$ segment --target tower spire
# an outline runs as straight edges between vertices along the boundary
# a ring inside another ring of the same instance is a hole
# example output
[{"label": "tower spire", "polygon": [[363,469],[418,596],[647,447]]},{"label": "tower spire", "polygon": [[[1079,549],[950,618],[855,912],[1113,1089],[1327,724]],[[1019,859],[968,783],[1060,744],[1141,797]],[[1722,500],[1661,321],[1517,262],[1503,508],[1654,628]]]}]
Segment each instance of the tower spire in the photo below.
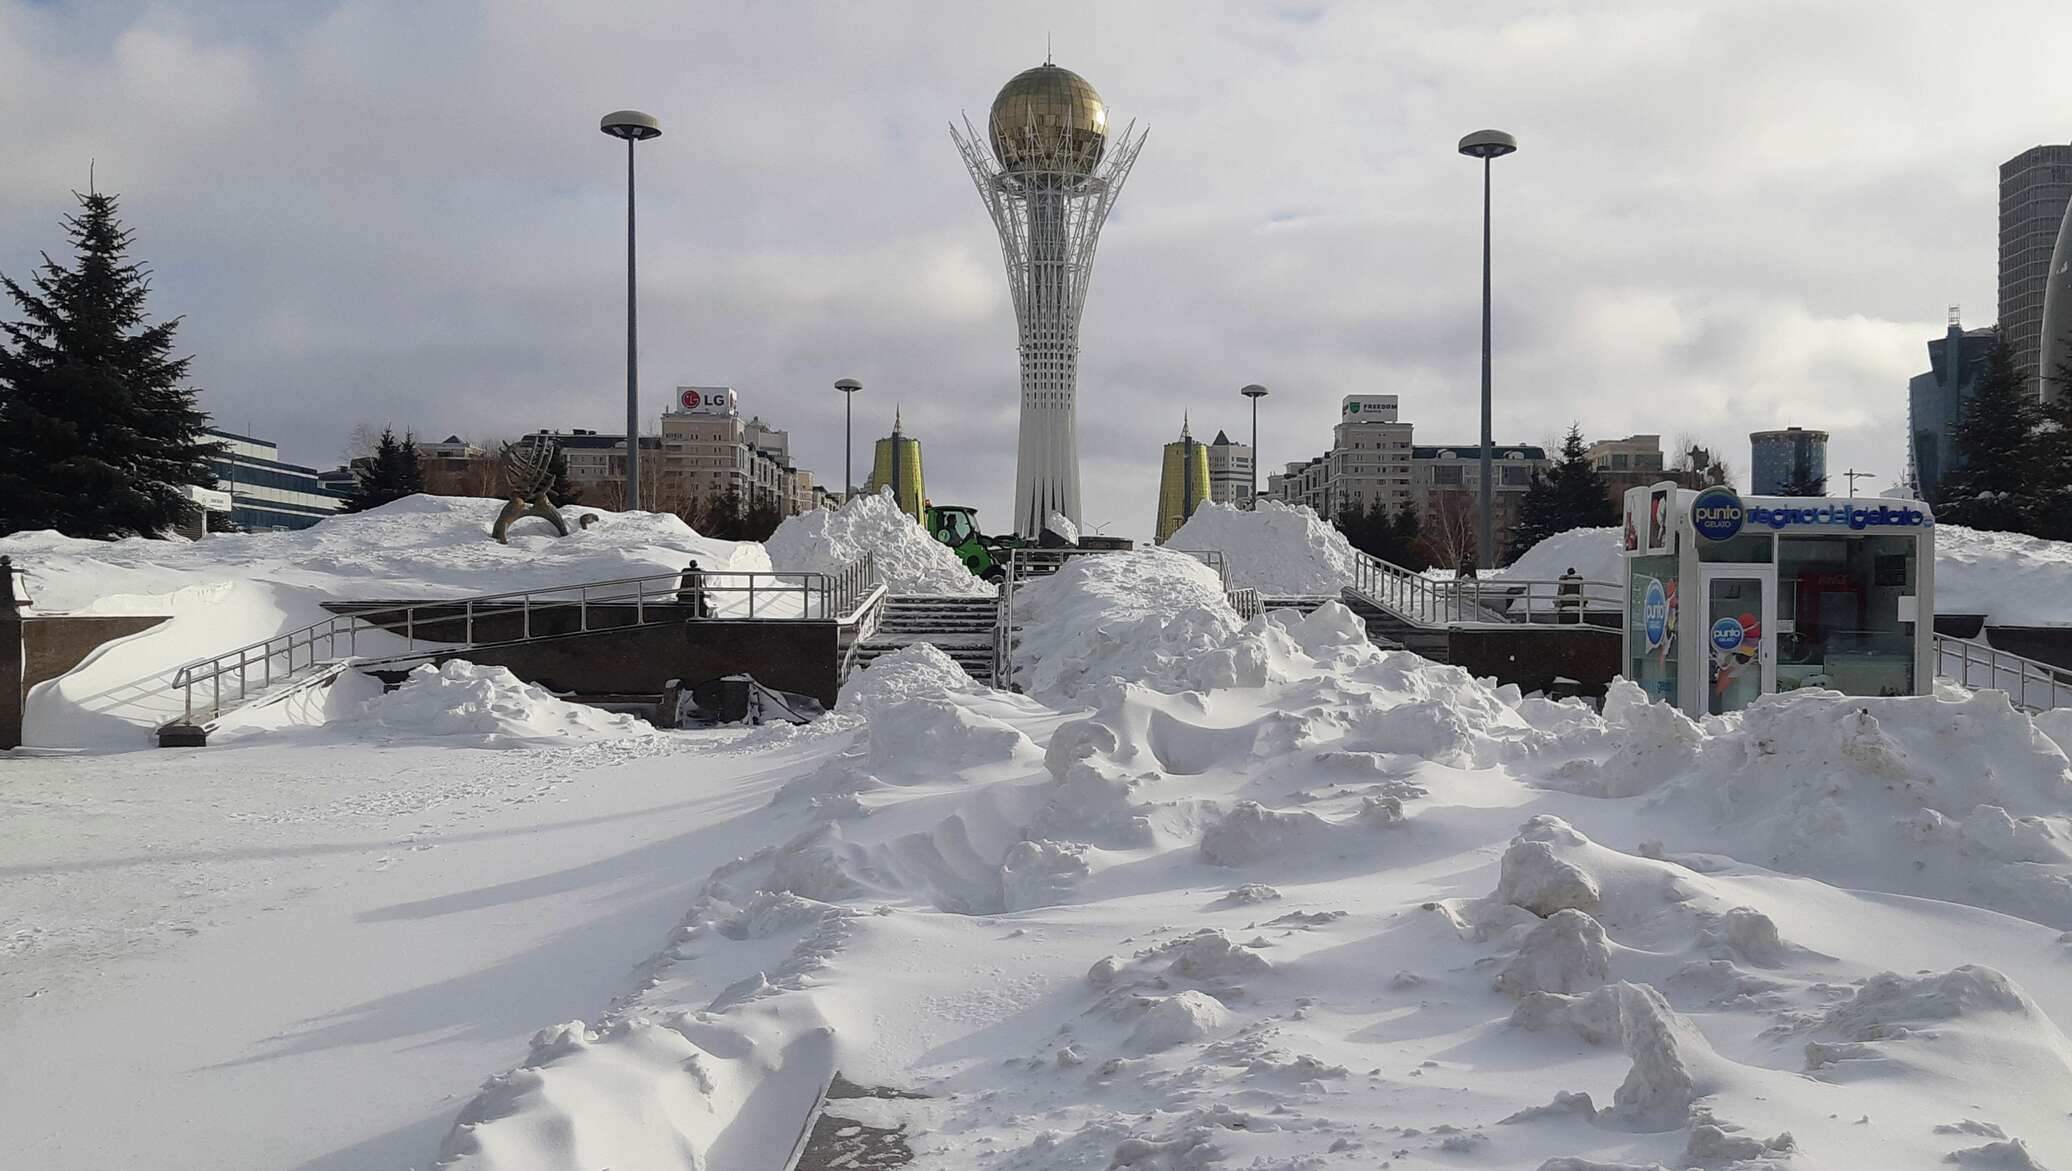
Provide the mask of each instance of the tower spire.
[{"label": "tower spire", "polygon": [[895,410],[895,421],[893,430],[893,434],[897,436],[901,434],[903,430],[902,423],[902,410],[900,406],[896,405]]}]

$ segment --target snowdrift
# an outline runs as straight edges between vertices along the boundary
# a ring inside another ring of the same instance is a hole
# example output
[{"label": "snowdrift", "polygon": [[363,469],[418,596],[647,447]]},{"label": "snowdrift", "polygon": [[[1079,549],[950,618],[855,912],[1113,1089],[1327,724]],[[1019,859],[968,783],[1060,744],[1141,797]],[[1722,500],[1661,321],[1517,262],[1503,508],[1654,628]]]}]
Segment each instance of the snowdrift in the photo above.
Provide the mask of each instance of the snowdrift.
[{"label": "snowdrift", "polygon": [[835,573],[867,554],[872,555],[881,581],[890,593],[980,596],[995,592],[993,587],[973,576],[950,549],[933,538],[913,517],[900,511],[888,489],[877,495],[858,496],[836,511],[818,510],[786,518],[765,545],[770,563],[781,571]]},{"label": "snowdrift", "polygon": [[741,1165],[752,1134],[777,1133],[770,1102],[803,1107],[828,1073],[929,1096],[842,1101],[843,1117],[905,1130],[917,1165],[1122,1169],[1422,1165],[1563,1169],[2005,1165],[2066,1150],[2072,990],[2062,978],[2072,883],[2072,779],[2061,747],[1994,694],[1867,700],[1805,690],[1700,723],[1618,688],[1604,713],[1488,687],[1458,669],[1374,648],[1343,606],[1238,622],[1212,573],[1184,555],[1154,550],[1078,561],[1025,589],[1027,696],[980,687],[933,647],[909,647],[852,680],[827,722],[752,747],[786,779],[628,994],[595,1020],[555,1026],[464,1110],[442,1153],[457,1168],[562,1168],[670,1157],[679,1165]]},{"label": "snowdrift", "polygon": [[1203,504],[1171,538],[1168,546],[1180,550],[1219,550],[1224,554],[1232,586],[1254,588],[1271,595],[1334,595],[1353,581],[1356,553],[1339,531],[1306,506],[1292,506],[1274,501],[1260,501],[1252,511],[1215,503]]}]

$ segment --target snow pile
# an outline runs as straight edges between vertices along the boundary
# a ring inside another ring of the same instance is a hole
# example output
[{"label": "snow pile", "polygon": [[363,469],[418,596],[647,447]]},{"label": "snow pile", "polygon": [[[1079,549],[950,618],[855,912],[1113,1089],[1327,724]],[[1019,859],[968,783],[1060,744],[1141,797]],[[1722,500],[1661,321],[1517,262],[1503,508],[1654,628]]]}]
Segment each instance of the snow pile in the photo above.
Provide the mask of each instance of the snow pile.
[{"label": "snow pile", "polygon": [[522,682],[503,666],[480,666],[457,658],[438,666],[426,665],[413,670],[398,688],[374,696],[343,719],[372,731],[413,736],[465,736],[486,747],[509,747],[573,739],[608,739],[655,734],[653,728],[634,717],[565,701],[536,686]]},{"label": "snow pile", "polygon": [[1616,527],[1573,529],[1547,537],[1524,552],[1510,566],[1491,571],[1492,576],[1534,581],[1557,580],[1571,567],[1587,581],[1624,582],[1624,569],[1620,530]]},{"label": "snow pile", "polygon": [[994,593],[993,587],[975,577],[949,548],[933,538],[912,516],[900,511],[889,489],[878,494],[858,496],[838,510],[815,510],[785,519],[765,545],[772,566],[786,572],[837,573],[866,555],[873,556],[879,579],[891,593],[978,596]]},{"label": "snow pile", "polygon": [[1255,588],[1269,595],[1335,595],[1353,581],[1357,555],[1343,535],[1309,508],[1262,499],[1252,511],[1212,502],[1201,506],[1169,540],[1170,548],[1196,551],[1221,550],[1232,586]]},{"label": "snow pile", "polygon": [[1061,512],[1052,510],[1046,519],[1045,528],[1072,545],[1078,545],[1080,538],[1079,527]]},{"label": "snow pile", "polygon": [[1235,667],[1235,653],[1227,645],[1243,624],[1230,605],[1218,574],[1198,559],[1169,550],[1155,549],[1070,558],[1057,573],[1022,584],[1013,600],[1015,620],[1020,632],[1015,664],[1017,682],[1030,694],[1071,693],[1106,679],[1169,681],[1185,687],[1191,681],[1207,682],[1218,667]]}]

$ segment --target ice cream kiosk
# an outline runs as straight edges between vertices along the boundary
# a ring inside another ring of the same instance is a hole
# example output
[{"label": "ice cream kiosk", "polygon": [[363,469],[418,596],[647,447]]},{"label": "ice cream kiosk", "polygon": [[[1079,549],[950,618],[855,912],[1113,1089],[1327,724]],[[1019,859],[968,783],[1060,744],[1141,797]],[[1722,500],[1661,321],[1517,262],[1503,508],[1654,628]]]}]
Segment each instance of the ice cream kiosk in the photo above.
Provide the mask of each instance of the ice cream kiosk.
[{"label": "ice cream kiosk", "polygon": [[1671,703],[1694,717],[1740,710],[1761,694],[1818,686],[1854,695],[1885,696],[1931,693],[1933,680],[1933,515],[1927,504],[1914,500],[1741,496],[1724,485],[1695,491],[1660,482],[1625,493],[1621,536],[1626,584],[1624,674],[1654,698]]}]

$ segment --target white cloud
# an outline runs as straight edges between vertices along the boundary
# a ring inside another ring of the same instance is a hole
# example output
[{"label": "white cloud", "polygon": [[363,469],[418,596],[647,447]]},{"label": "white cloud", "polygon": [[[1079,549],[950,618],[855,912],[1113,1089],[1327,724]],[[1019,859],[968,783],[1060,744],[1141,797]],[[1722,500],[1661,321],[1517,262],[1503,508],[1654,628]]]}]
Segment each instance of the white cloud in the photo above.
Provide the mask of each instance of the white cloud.
[{"label": "white cloud", "polygon": [[1480,180],[1453,141],[1484,124],[1513,129],[1524,149],[1496,166],[1498,438],[1544,439],[1576,419],[1591,434],[1702,431],[1745,460],[1745,431],[1790,422],[1833,430],[1832,464],[1899,472],[1905,385],[1953,300],[1979,325],[1994,315],[1997,162],[2036,141],[2063,140],[2072,79],[2056,59],[2072,20],[2051,3],[1997,6],[1994,36],[1956,35],[1947,11],[1850,4],[1204,6],[1079,4],[1044,10],[918,3],[800,6],[414,4],[341,0],[324,7],[140,2],[80,9],[0,1],[0,272],[26,274],[94,159],[158,271],[156,311],[180,314],[206,404],[229,422],[280,438],[290,458],[324,463],[359,419],[490,435],[539,426],[612,425],[622,384],[623,154],[594,129],[599,113],[634,104],[663,118],[665,137],[640,149],[643,385],[729,381],[791,430],[804,463],[829,476],[840,466],[840,375],[866,381],[858,428],[882,431],[896,401],[927,445],[931,490],[1005,522],[1015,438],[1014,327],[990,227],[945,132],[1054,40],[1056,54],[1152,136],[1101,246],[1083,339],[1082,430],[1090,521],[1133,533],[1149,528],[1158,448],[1188,408],[1205,434],[1250,427],[1239,385],[1271,385],[1260,422],[1270,465],[1321,451],[1341,393],[1395,390],[1425,439],[1472,437],[1477,415]]}]

